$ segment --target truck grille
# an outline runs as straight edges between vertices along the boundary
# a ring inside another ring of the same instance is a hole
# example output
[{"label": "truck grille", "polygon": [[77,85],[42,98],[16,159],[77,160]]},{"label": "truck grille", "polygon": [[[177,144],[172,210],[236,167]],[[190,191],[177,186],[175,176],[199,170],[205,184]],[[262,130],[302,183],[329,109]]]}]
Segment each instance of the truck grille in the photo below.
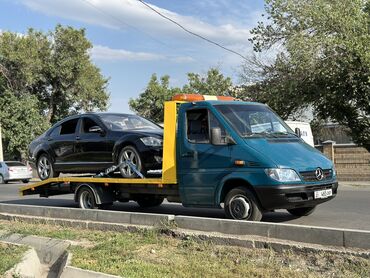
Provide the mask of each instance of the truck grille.
[{"label": "truck grille", "polygon": [[[316,179],[315,169],[314,171],[310,171],[300,172],[300,174],[304,180],[305,181],[318,181],[317,177]],[[332,170],[330,169],[323,169],[324,178],[321,181],[327,180],[332,178]]]}]

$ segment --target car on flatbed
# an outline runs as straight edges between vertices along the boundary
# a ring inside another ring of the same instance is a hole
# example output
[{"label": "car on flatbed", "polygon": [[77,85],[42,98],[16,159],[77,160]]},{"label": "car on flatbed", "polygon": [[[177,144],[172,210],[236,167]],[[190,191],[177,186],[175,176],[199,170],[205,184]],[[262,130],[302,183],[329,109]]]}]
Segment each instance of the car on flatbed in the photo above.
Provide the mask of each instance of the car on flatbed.
[{"label": "car on flatbed", "polygon": [[[299,136],[300,132],[293,132],[285,122],[266,105],[260,103],[237,101],[230,97],[220,97],[184,94],[175,96],[173,101],[165,102],[162,174],[162,178],[117,178],[100,176],[96,177],[69,177],[49,179],[20,189],[23,195],[38,194],[45,197],[61,194],[72,193],[82,209],[102,208],[111,205],[116,201],[122,202],[135,201],[142,207],[159,206],[165,197],[169,202],[179,202],[186,207],[223,208],[227,217],[234,219],[260,221],[264,212],[285,209],[295,216],[305,216],[311,214],[319,204],[333,199],[337,193],[338,183],[333,162],[317,150],[303,141]],[[134,171],[136,166],[128,163]]]},{"label": "car on flatbed", "polygon": [[[128,160],[135,165],[139,172],[145,175],[148,170],[157,170],[161,168],[162,154],[163,128],[144,118],[134,115],[114,113],[87,113],[69,117],[57,123],[42,135],[31,142],[29,146],[29,158],[32,164],[36,167],[39,178],[43,180],[54,177],[58,177],[60,173],[98,173],[111,166],[122,162]],[[128,178],[136,177],[136,173],[133,172],[129,166],[125,165],[119,169],[123,177]]]}]

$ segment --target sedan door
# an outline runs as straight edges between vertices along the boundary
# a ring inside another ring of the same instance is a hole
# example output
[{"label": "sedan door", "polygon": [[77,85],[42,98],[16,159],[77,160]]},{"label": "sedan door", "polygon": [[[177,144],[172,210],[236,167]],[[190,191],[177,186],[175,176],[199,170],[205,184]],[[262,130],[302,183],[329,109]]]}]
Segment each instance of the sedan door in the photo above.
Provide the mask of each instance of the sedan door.
[{"label": "sedan door", "polygon": [[102,170],[109,167],[113,164],[112,159],[113,140],[111,139],[107,130],[103,126],[100,122],[92,117],[87,116],[83,116],[80,123],[79,130],[77,137],[76,144],[76,154],[81,164],[85,170],[98,171]]},{"label": "sedan door", "polygon": [[53,131],[48,138],[49,145],[54,155],[55,165],[55,170],[67,170],[73,166],[76,162],[75,144],[76,140],[76,131],[79,118],[75,118],[64,122],[54,130]]}]

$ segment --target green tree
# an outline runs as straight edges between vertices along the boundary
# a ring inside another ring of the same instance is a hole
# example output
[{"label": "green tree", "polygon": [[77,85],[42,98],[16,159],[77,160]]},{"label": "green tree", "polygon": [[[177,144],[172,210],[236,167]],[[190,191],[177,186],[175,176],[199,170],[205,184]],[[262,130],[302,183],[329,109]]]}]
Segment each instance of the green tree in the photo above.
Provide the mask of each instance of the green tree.
[{"label": "green tree", "polygon": [[107,79],[102,76],[99,69],[91,62],[89,51],[93,45],[86,39],[84,29],[77,30],[71,27],[64,27],[57,24],[55,30],[46,34],[30,29],[24,36],[6,31],[0,35],[0,72],[3,77],[3,90],[6,89],[18,96],[29,93],[35,95],[39,101],[40,114],[45,114],[49,122],[53,123],[71,114],[96,109],[105,110],[108,103],[109,96],[106,90]]},{"label": "green tree", "polygon": [[131,110],[142,116],[155,122],[161,123],[163,120],[164,102],[170,100],[172,96],[181,92],[181,88],[170,88],[169,83],[170,76],[166,75],[161,77],[159,81],[156,75],[157,74],[153,74],[144,92],[140,94],[138,98],[129,100],[129,105]]},{"label": "green tree", "polygon": [[[316,116],[321,119],[333,120],[349,128],[350,134],[355,141],[363,145],[370,151],[370,25],[369,2],[362,0],[343,0],[339,1],[319,0],[312,1],[306,0],[299,1],[289,0],[267,0],[265,6],[268,17],[268,23],[260,22],[257,27],[252,30],[254,50],[258,52],[270,49],[279,52],[274,62],[270,64],[255,63],[251,62],[245,68],[244,77],[251,75],[251,64],[256,67],[259,75],[251,86],[245,91],[247,96],[266,102],[284,116],[288,116],[300,109],[309,106],[313,108]],[[256,72],[255,67],[252,71]]]},{"label": "green tree", "polygon": [[188,73],[188,83],[183,87],[183,91],[187,93],[191,93],[213,95],[229,95],[229,91],[232,86],[232,82],[230,77],[226,77],[216,68],[210,68],[204,76],[197,73]]},{"label": "green tree", "polygon": [[2,127],[2,133],[4,145],[4,149],[9,159],[13,159],[13,157],[20,157],[24,160],[27,156],[27,147],[31,140],[46,130],[50,126],[44,116],[40,115],[38,105],[38,101],[36,97],[30,94],[24,94],[20,97],[9,91],[5,91],[0,99],[0,116]]},{"label": "green tree", "polygon": [[182,89],[177,87],[170,88],[169,81],[170,77],[168,75],[162,76],[158,81],[157,75],[153,74],[144,92],[140,94],[138,98],[134,99],[130,99],[129,104],[131,110],[142,116],[157,122],[163,122],[164,113],[164,101],[170,100],[173,95],[183,93],[207,94],[210,95],[228,95],[232,84],[230,77],[225,77],[220,73],[218,69],[210,68],[205,76],[201,76],[200,74],[192,73],[188,73],[188,84],[184,85]]}]

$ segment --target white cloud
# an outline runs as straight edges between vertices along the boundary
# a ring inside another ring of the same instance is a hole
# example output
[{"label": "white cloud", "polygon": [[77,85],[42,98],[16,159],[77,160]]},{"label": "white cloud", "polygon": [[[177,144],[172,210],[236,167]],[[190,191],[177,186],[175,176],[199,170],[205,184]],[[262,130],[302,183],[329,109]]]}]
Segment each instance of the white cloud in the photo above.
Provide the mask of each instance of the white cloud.
[{"label": "white cloud", "polygon": [[[111,28],[136,28],[155,36],[168,36],[178,38],[189,39],[191,36],[172,23],[166,20],[136,0],[52,0],[22,0],[25,5],[32,9],[49,15],[53,15]],[[204,22],[192,16],[184,16],[180,14],[149,4],[154,8],[194,32],[213,40],[226,44],[235,44],[246,43],[250,35],[248,29],[239,28],[232,24],[214,25]]]},{"label": "white cloud", "polygon": [[170,56],[159,54],[144,52],[134,52],[122,49],[114,49],[106,46],[98,45],[94,45],[90,52],[92,57],[94,60],[109,61],[145,61],[168,60],[177,63],[185,63],[194,62],[193,58],[185,56]]},{"label": "white cloud", "polygon": [[92,49],[91,52],[92,58],[95,60],[99,60],[116,61],[120,60],[135,61],[146,61],[159,60],[164,59],[164,56],[156,54],[144,52],[133,52],[122,49],[114,49],[104,46],[99,45],[95,45]]}]

